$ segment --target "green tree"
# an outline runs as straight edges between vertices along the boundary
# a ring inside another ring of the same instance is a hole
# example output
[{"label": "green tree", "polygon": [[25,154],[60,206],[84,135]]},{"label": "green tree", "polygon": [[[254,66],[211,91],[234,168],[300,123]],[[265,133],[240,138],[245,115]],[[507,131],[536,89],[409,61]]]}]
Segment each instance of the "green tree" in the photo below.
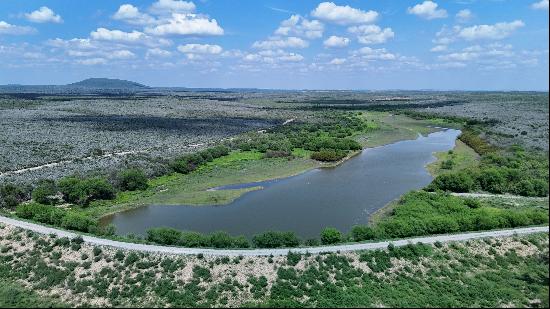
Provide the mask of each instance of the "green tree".
[{"label": "green tree", "polygon": [[32,192],[32,196],[33,200],[39,203],[49,205],[55,205],[59,200],[57,197],[58,192],[58,188],[53,180],[46,179],[39,182],[36,188]]},{"label": "green tree", "polygon": [[334,228],[330,228],[326,228],[322,231],[320,236],[322,245],[323,244],[334,244],[340,242],[342,239],[342,235],[340,231]]}]

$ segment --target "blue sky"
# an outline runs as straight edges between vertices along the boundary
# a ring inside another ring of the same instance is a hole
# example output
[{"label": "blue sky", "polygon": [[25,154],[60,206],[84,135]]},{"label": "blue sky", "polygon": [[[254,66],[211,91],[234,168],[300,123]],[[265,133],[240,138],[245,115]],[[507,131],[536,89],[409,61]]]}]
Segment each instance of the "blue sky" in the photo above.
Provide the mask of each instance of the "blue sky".
[{"label": "blue sky", "polygon": [[372,89],[507,90],[548,90],[548,0],[365,1],[367,0],[325,1],[182,0],[137,0],[109,1],[60,0],[38,1],[0,0],[0,84],[64,84],[90,77],[106,77],[127,79],[154,86],[273,88],[284,89]]}]

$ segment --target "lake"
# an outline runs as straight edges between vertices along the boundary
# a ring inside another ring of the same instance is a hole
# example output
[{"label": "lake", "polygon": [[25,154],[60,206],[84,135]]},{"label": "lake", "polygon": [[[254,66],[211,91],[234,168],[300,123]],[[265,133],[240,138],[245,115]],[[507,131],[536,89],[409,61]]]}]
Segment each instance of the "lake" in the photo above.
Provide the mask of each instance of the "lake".
[{"label": "lake", "polygon": [[106,223],[114,223],[118,234],[123,235],[131,233],[145,235],[148,228],[163,226],[206,233],[222,230],[234,235],[244,235],[248,237],[268,230],[293,231],[304,239],[317,237],[324,227],[334,227],[344,232],[348,232],[354,224],[367,224],[370,215],[406,192],[424,187],[432,181],[432,177],[424,167],[435,160],[433,152],[447,151],[453,148],[460,131],[452,129],[443,130],[412,140],[402,141],[387,145],[363,150],[360,154],[334,168],[313,169],[296,176],[253,184],[239,184],[217,188],[223,190],[262,185],[263,189],[247,193],[227,205],[205,206],[174,206],[152,205],[121,212],[106,218]]}]

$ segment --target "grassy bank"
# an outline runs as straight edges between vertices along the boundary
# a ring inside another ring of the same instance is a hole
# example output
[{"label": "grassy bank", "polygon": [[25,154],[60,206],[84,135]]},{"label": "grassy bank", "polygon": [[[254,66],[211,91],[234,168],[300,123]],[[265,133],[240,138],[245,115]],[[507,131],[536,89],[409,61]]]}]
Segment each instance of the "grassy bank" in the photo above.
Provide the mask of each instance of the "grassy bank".
[{"label": "grassy bank", "polygon": [[450,173],[477,166],[479,165],[480,156],[470,147],[460,140],[457,140],[454,148],[447,152],[438,152],[433,155],[438,159],[427,166],[427,169],[433,177],[446,173]]}]

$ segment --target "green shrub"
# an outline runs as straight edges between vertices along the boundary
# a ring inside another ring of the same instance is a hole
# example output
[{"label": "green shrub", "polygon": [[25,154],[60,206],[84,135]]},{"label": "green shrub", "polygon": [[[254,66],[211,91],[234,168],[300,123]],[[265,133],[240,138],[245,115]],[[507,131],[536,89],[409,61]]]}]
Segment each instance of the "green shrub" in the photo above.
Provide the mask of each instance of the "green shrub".
[{"label": "green shrub", "polygon": [[98,177],[83,179],[75,177],[67,177],[59,180],[58,186],[63,196],[64,200],[68,202],[85,206],[87,205],[92,201],[101,199],[106,200],[113,199],[115,196],[115,191],[111,184],[107,182],[106,179]]},{"label": "green shrub", "polygon": [[297,247],[300,243],[299,239],[294,232],[284,232],[268,231],[257,235],[254,235],[252,241],[255,247],[262,248],[269,248],[292,247]]},{"label": "green shrub", "polygon": [[346,157],[347,153],[346,151],[331,149],[322,149],[319,151],[313,152],[311,155],[311,159],[313,159],[319,161],[329,162],[336,161],[340,160]]},{"label": "green shrub", "polygon": [[119,173],[118,178],[119,185],[121,190],[125,191],[129,191],[144,190],[148,188],[148,182],[147,178],[145,174],[142,170],[136,169],[128,169]]},{"label": "green shrub", "polygon": [[351,233],[352,236],[354,241],[362,241],[375,239],[376,235],[374,230],[370,227],[361,225],[357,225],[352,228]]},{"label": "green shrub", "polygon": [[74,212],[68,212],[64,217],[61,226],[67,229],[84,232],[92,232],[96,230],[98,223],[94,220],[86,216],[86,215]]},{"label": "green shrub", "polygon": [[13,209],[22,202],[28,199],[28,195],[23,188],[12,184],[8,184],[4,185],[0,185],[0,207],[5,208]]},{"label": "green shrub", "polygon": [[506,191],[506,176],[503,170],[495,168],[486,169],[482,170],[478,176],[478,180],[482,189],[489,192],[498,194],[502,193]]},{"label": "green shrub", "polygon": [[147,240],[158,244],[167,245],[175,245],[179,244],[182,236],[182,232],[176,229],[164,227],[157,228],[147,229]]},{"label": "green shrub", "polygon": [[325,228],[321,233],[320,237],[322,245],[323,244],[333,244],[338,243],[342,240],[342,236],[341,232],[334,228]]},{"label": "green shrub", "polygon": [[475,186],[474,180],[470,174],[465,172],[460,172],[456,173],[448,174],[443,174],[436,177],[432,183],[426,189],[431,191],[438,190],[456,192],[470,192]]},{"label": "green shrub", "polygon": [[33,200],[39,203],[47,205],[55,205],[58,201],[57,195],[58,191],[55,181],[51,180],[43,180],[38,183],[36,188],[32,192],[32,196]]},{"label": "green shrub", "polygon": [[216,231],[218,232],[211,233],[209,236],[209,242],[212,247],[219,248],[229,248],[233,247],[233,240],[231,236],[227,233],[223,231]]},{"label": "green shrub", "polygon": [[208,237],[200,233],[196,232],[189,232],[183,231],[181,235],[181,237],[178,243],[178,245],[186,247],[206,247],[210,245]]},{"label": "green shrub", "polygon": [[16,211],[16,215],[21,218],[33,220],[43,223],[53,225],[60,225],[64,219],[66,211],[53,207],[55,206],[44,205],[36,203],[30,203],[17,206]]}]

